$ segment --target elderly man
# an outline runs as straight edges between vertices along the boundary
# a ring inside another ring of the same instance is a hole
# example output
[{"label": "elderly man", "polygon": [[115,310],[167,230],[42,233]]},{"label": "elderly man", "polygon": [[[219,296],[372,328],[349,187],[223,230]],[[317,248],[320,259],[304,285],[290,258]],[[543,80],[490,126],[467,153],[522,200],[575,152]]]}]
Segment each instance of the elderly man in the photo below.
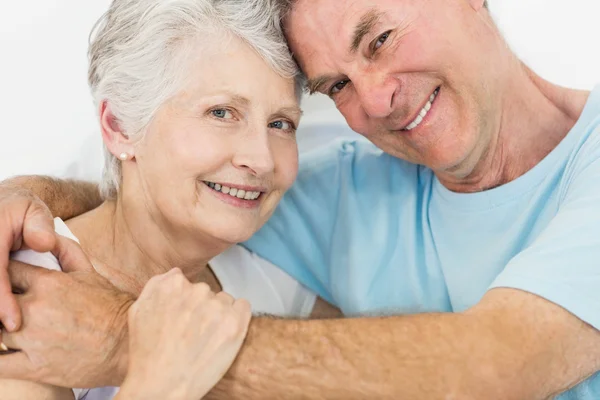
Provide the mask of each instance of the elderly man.
[{"label": "elderly man", "polygon": [[[251,325],[248,340],[233,368],[213,393],[214,398],[477,399],[545,399],[567,391],[564,398],[600,399],[600,378],[593,376],[600,368],[600,273],[600,88],[591,93],[557,87],[541,79],[511,53],[492,20],[484,0],[287,0],[284,25],[290,46],[309,81],[309,89],[330,95],[352,128],[378,147],[362,141],[339,143],[306,155],[296,184],[267,225],[246,246],[280,266],[353,319],[299,321],[258,318]],[[35,364],[10,365],[0,357],[0,375],[79,385],[121,383],[124,361],[100,356],[112,353],[124,341],[119,333],[109,333],[110,326],[124,326],[118,304],[98,304],[94,310],[82,310],[79,321],[62,321],[61,308],[76,309],[77,296],[94,296],[84,279],[71,274],[35,275],[20,276],[40,314],[27,315],[21,337],[24,352],[46,368],[33,372]],[[50,246],[50,221],[34,192],[63,218],[93,206],[94,190],[77,184],[28,178],[4,184],[2,205],[2,246],[19,247],[22,229],[26,243],[40,249]],[[56,322],[80,331],[72,337],[73,350],[51,348]],[[13,303],[2,303],[2,320],[12,331],[19,324]],[[61,370],[79,368],[79,382],[63,382]],[[74,355],[80,358],[71,366],[61,366],[55,360]],[[98,369],[112,377],[110,382],[98,382]],[[70,287],[70,291],[51,292],[46,287]],[[101,330],[93,335],[85,330],[89,326]],[[93,323],[102,315],[106,324]]]}]

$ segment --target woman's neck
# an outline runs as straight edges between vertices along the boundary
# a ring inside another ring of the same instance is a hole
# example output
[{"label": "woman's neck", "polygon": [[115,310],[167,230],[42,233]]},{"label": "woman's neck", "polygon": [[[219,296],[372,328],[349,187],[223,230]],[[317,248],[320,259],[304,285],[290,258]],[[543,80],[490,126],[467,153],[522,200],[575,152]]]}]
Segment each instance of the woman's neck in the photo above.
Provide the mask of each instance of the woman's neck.
[{"label": "woman's neck", "polygon": [[220,289],[218,282],[207,266],[209,260],[226,249],[228,245],[197,236],[190,232],[177,231],[161,221],[138,204],[131,204],[118,200],[105,202],[98,208],[68,221],[67,224],[80,241],[83,249],[89,256],[97,271],[121,290],[137,295],[141,292],[146,282],[153,276],[164,273],[173,268],[180,268],[191,282],[208,282],[214,291]]}]

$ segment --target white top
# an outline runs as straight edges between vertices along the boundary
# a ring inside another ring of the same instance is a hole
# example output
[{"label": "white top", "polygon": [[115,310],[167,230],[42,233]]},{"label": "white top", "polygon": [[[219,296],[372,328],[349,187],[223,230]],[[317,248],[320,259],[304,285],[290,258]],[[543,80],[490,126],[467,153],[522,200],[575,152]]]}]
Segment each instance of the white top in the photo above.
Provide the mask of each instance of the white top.
[{"label": "white top", "polygon": [[[312,310],[317,296],[286,273],[262,258],[240,246],[234,246],[210,261],[211,268],[224,290],[235,298],[246,298],[250,303],[254,314],[260,313],[284,317],[308,317]],[[38,253],[31,250],[24,250],[12,253],[11,258],[18,261],[53,270],[62,271],[58,261],[51,253]],[[73,389],[76,400],[111,400],[117,393],[119,388],[106,387],[91,389]],[[77,239],[60,218],[54,218],[56,232],[79,243]]]}]

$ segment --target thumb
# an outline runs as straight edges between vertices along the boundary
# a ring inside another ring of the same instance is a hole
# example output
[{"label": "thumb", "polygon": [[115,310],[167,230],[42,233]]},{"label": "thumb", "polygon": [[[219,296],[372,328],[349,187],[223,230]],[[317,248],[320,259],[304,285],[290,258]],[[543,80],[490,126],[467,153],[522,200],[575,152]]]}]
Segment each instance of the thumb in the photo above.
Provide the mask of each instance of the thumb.
[{"label": "thumb", "polygon": [[84,251],[81,248],[78,243],[70,239],[60,235],[56,235],[56,243],[54,247],[51,251],[58,260],[63,272],[71,272],[78,271],[93,272],[95,270]]},{"label": "thumb", "polygon": [[33,200],[27,210],[23,224],[23,240],[25,245],[35,251],[40,252],[46,252],[51,250],[56,244],[56,235],[52,216],[46,205],[40,201]]}]

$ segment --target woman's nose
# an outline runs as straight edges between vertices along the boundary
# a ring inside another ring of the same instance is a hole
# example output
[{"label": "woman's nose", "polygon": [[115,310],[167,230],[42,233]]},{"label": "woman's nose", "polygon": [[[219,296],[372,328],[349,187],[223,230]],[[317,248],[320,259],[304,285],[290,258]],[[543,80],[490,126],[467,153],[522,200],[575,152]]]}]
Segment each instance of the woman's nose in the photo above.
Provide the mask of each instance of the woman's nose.
[{"label": "woman's nose", "polygon": [[259,129],[255,129],[251,132],[240,137],[236,152],[233,158],[233,163],[236,167],[248,170],[252,174],[256,176],[263,176],[274,171],[274,160],[270,145],[268,132],[266,127]]}]

